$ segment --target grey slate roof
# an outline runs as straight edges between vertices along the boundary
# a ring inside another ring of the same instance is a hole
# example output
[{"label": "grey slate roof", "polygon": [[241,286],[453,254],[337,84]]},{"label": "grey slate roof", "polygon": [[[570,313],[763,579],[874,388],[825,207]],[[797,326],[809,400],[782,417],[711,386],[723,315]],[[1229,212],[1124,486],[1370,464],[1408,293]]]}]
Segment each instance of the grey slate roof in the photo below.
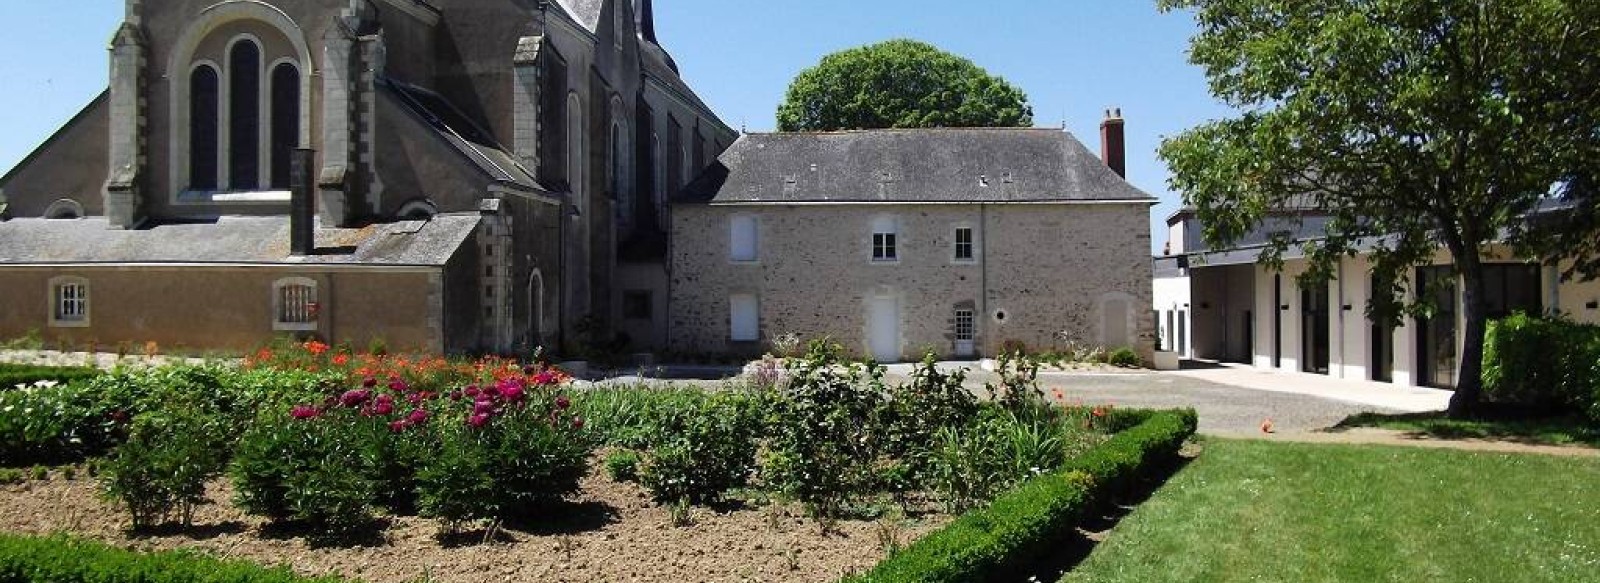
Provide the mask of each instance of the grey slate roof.
[{"label": "grey slate roof", "polygon": [[410,266],[443,266],[469,238],[481,220],[478,214],[441,214],[428,221],[408,221],[374,225],[357,229],[316,229],[318,254],[301,258],[289,257],[289,217],[224,217],[213,223],[162,225],[140,230],[109,230],[104,216],[70,220],[16,219],[0,223],[0,265],[53,264],[182,263]]},{"label": "grey slate roof", "polygon": [[838,202],[1047,202],[1070,201],[1151,201],[1155,199],[1118,176],[1071,134],[1057,129],[970,129],[871,130],[822,133],[777,133],[744,135],[678,197],[679,202],[740,203]]},{"label": "grey slate roof", "polygon": [[539,192],[547,191],[536,179],[510,152],[447,100],[438,94],[422,88],[381,78],[379,86],[391,92],[406,109],[435,131],[438,137],[448,143],[477,168],[496,182]]},{"label": "grey slate roof", "polygon": [[603,7],[603,0],[558,0],[557,4],[590,32],[596,32]]}]

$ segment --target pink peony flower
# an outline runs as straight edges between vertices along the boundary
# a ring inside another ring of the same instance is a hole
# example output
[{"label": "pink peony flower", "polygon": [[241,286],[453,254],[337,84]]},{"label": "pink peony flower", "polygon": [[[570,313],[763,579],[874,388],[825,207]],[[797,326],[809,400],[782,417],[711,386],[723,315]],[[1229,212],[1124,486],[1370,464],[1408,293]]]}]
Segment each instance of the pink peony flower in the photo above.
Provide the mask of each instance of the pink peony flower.
[{"label": "pink peony flower", "polygon": [[581,430],[585,426],[585,422],[583,418],[577,417],[572,420],[572,425],[573,429]]},{"label": "pink peony flower", "polygon": [[389,381],[388,388],[392,391],[398,393],[403,393],[409,390],[408,384],[397,378]]},{"label": "pink peony flower", "polygon": [[369,376],[362,381],[362,386],[369,389],[374,388],[377,384],[377,379],[373,377]]},{"label": "pink peony flower", "polygon": [[347,407],[357,407],[367,402],[371,396],[371,392],[364,389],[347,391],[340,398],[340,403]]},{"label": "pink peony flower", "polygon": [[570,399],[564,395],[556,397],[555,404],[558,410],[564,410],[568,409],[571,405]]},{"label": "pink peony flower", "polygon": [[534,383],[541,386],[547,386],[557,384],[558,378],[555,374],[549,371],[543,371],[534,376]]},{"label": "pink peony flower", "polygon": [[413,424],[420,425],[426,422],[429,418],[429,414],[426,410],[420,409],[415,409],[407,417],[407,421]]},{"label": "pink peony flower", "polygon": [[489,401],[477,401],[474,405],[473,411],[475,415],[485,415],[492,414],[495,408],[493,403]]},{"label": "pink peony flower", "polygon": [[390,423],[389,426],[392,432],[399,433],[410,427],[411,423],[407,420],[397,420]]},{"label": "pink peony flower", "polygon": [[475,385],[469,385],[464,391],[464,395],[468,397],[478,397],[481,393],[479,387]]},{"label": "pink peony flower", "polygon": [[291,418],[298,420],[307,420],[316,418],[320,416],[320,412],[316,408],[309,405],[299,405],[292,408],[291,413]]},{"label": "pink peony flower", "polygon": [[487,424],[490,418],[489,414],[475,414],[468,419],[468,425],[474,428],[481,428]]},{"label": "pink peony flower", "polygon": [[463,391],[454,391],[449,394],[449,398],[453,401],[460,401],[463,397]]},{"label": "pink peony flower", "polygon": [[525,396],[525,392],[523,387],[520,382],[512,381],[507,380],[500,383],[497,387],[501,398],[509,402],[520,402]]},{"label": "pink peony flower", "polygon": [[373,408],[373,412],[378,416],[386,416],[391,415],[394,411],[394,404],[391,402],[385,402],[379,401]]},{"label": "pink peony flower", "polygon": [[424,392],[409,393],[406,398],[408,403],[414,406],[419,405],[432,396],[430,393]]}]

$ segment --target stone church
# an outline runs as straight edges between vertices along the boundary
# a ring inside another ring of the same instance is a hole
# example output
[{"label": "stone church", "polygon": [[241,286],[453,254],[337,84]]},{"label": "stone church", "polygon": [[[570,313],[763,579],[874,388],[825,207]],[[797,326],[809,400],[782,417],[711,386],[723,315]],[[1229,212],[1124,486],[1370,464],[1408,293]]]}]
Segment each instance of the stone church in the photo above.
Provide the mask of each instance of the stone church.
[{"label": "stone church", "polygon": [[0,339],[31,334],[78,347],[157,342],[164,348],[249,349],[283,333],[426,352],[521,351],[536,346],[578,346],[628,338],[632,350],[647,351],[666,345],[669,199],[739,137],[681,80],[675,62],[657,41],[650,0],[127,0],[125,20],[111,38],[109,88],[0,181]]}]

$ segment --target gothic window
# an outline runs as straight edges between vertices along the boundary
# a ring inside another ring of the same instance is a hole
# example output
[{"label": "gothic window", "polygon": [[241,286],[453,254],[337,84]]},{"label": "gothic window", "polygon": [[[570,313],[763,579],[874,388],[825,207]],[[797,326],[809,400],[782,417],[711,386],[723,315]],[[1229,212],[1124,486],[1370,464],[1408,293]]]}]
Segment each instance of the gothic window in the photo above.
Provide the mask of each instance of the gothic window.
[{"label": "gothic window", "polygon": [[570,192],[579,213],[587,212],[586,200],[584,200],[583,175],[582,171],[584,158],[583,151],[584,120],[581,100],[574,94],[569,97],[567,109],[567,145],[566,166]]},{"label": "gothic window", "polygon": [[219,185],[218,177],[219,143],[218,135],[219,103],[219,76],[216,68],[207,63],[194,68],[190,75],[189,164],[189,183],[192,190],[209,191],[216,190]]},{"label": "gothic window", "polygon": [[229,98],[229,188],[236,190],[253,190],[260,187],[261,87],[261,49],[252,39],[240,39],[229,50]]},{"label": "gothic window", "polygon": [[275,190],[288,190],[290,186],[291,157],[299,142],[301,77],[298,69],[293,63],[281,63],[273,68],[271,76],[271,100],[270,148],[271,162],[270,187]]}]

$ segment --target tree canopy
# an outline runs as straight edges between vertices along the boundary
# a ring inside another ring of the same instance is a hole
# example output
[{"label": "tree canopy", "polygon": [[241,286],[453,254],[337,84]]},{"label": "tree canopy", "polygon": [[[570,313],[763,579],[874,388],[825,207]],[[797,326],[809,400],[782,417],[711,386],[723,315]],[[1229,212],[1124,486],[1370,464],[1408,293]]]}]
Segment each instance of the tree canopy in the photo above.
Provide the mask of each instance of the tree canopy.
[{"label": "tree canopy", "polygon": [[[1370,249],[1374,281],[1393,282],[1390,296],[1379,295],[1367,310],[1376,318],[1400,309],[1410,267],[1431,262],[1440,246],[1448,249],[1461,286],[1465,323],[1453,415],[1470,414],[1478,402],[1485,328],[1484,261],[1494,242],[1512,242],[1548,261],[1583,259],[1596,252],[1594,222],[1574,218],[1530,222],[1530,214],[1559,200],[1590,206],[1600,133],[1600,1],[1568,0],[1158,0],[1161,10],[1192,10],[1200,30],[1191,43],[1190,61],[1204,69],[1212,93],[1239,113],[1166,139],[1159,152],[1172,169],[1171,186],[1196,208],[1210,245],[1228,246],[1278,208],[1312,206],[1332,214],[1323,238],[1301,243],[1309,262],[1308,280],[1330,279],[1339,259]],[[1279,239],[1263,253],[1268,262],[1278,262],[1291,242]],[[1404,306],[1414,314],[1426,314],[1430,306]],[[1586,249],[1558,242],[1589,241]]]},{"label": "tree canopy", "polygon": [[802,71],[794,80],[776,114],[780,131],[829,131],[845,129],[955,127],[1027,127],[1033,124],[1031,107],[1024,92],[968,61],[922,42],[901,39],[829,54],[816,66]]}]

